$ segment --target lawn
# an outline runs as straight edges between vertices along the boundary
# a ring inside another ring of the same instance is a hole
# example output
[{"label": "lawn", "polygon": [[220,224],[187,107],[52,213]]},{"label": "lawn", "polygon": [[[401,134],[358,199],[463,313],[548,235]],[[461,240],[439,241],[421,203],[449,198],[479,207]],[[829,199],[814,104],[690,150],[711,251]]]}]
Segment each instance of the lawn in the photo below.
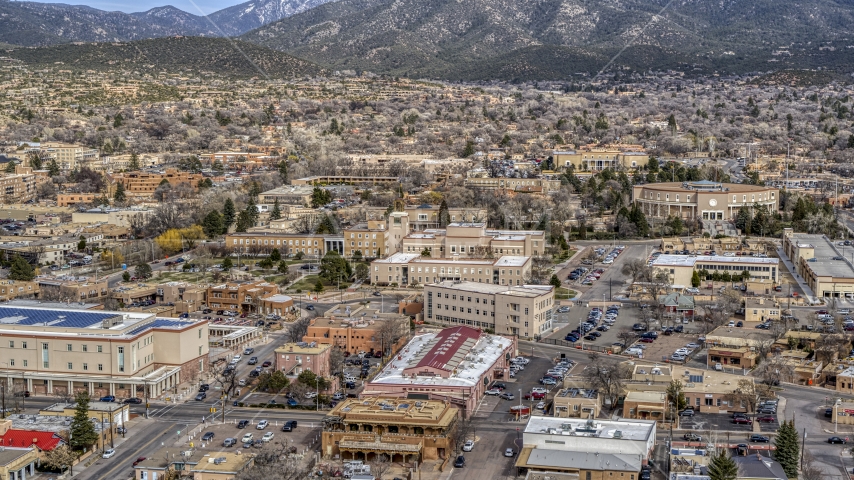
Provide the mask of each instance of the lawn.
[{"label": "lawn", "polygon": [[[299,290],[303,292],[311,291],[313,292],[320,275],[308,275],[288,286],[288,291],[294,291]],[[330,282],[322,281],[326,291],[334,291],[338,289],[338,282]],[[349,287],[352,283],[341,281],[339,287],[343,290]]]},{"label": "lawn", "polygon": [[574,298],[577,294],[577,292],[566,288],[560,287],[555,290],[555,299],[562,300]]}]

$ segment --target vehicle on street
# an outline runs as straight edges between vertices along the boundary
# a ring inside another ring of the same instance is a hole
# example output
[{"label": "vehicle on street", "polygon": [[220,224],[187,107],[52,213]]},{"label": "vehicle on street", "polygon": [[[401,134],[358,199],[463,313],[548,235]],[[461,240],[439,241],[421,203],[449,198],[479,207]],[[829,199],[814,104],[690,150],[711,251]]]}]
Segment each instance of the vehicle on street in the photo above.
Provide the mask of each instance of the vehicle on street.
[{"label": "vehicle on street", "polygon": [[456,459],[454,463],[454,467],[457,468],[463,468],[465,465],[465,457],[461,455],[456,458]]},{"label": "vehicle on street", "polygon": [[771,442],[769,437],[757,434],[752,434],[749,439],[750,442],[759,443],[767,443]]},{"label": "vehicle on street", "polygon": [[142,399],[136,397],[132,397],[132,398],[125,399],[123,403],[128,404],[140,404],[142,403]]},{"label": "vehicle on street", "polygon": [[702,441],[702,437],[699,435],[692,433],[687,433],[682,437],[687,441],[693,441],[697,442]]},{"label": "vehicle on street", "polygon": [[475,443],[471,440],[467,440],[464,444],[462,448],[463,451],[467,452],[471,452]]},{"label": "vehicle on street", "polygon": [[504,456],[507,457],[513,457],[515,454],[514,450],[511,448],[507,448],[504,453]]},{"label": "vehicle on street", "polygon": [[213,432],[206,432],[202,437],[202,441],[207,442],[211,440],[215,437],[215,433]]},{"label": "vehicle on street", "polygon": [[116,450],[112,448],[108,449],[103,453],[102,458],[107,458],[107,459],[112,457],[116,454]]},{"label": "vehicle on street", "polygon": [[205,392],[201,392],[197,394],[195,398],[196,401],[201,401],[205,399],[206,398],[206,394]]},{"label": "vehicle on street", "polygon": [[681,416],[685,416],[692,417],[695,415],[695,411],[692,409],[685,409],[679,412],[680,417]]},{"label": "vehicle on street", "polygon": [[842,438],[837,436],[833,436],[828,439],[828,443],[833,444],[846,444],[846,440]]},{"label": "vehicle on street", "polygon": [[116,399],[116,397],[112,395],[108,395],[110,396],[105,396],[100,398],[99,401],[102,402],[114,402]]}]

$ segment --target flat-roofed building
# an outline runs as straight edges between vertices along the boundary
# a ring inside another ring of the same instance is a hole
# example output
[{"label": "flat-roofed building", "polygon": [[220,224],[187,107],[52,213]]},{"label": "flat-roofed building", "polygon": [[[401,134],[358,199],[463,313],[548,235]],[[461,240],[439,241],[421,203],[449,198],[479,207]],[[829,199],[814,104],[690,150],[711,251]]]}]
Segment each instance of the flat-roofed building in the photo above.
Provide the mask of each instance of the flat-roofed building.
[{"label": "flat-roofed building", "polygon": [[427,229],[410,233],[402,239],[400,252],[420,254],[428,252],[431,258],[489,258],[503,255],[532,256],[544,254],[546,243],[544,231],[504,230],[486,228],[486,223],[453,223],[442,229]]},{"label": "flat-roofed building", "polygon": [[673,216],[685,219],[722,220],[734,220],[741,208],[752,208],[763,205],[769,213],[777,213],[779,189],[772,187],[713,182],[706,180],[700,181],[654,183],[633,186],[633,202],[638,205],[647,217],[656,218],[666,218]]},{"label": "flat-roofed building", "polygon": [[89,164],[98,158],[98,150],[79,145],[54,142],[46,142],[40,144],[38,150],[45,155],[50,160],[55,160],[60,169],[64,171],[69,171],[73,170],[81,165]]},{"label": "flat-roofed building", "polygon": [[424,290],[425,305],[424,318],[427,322],[449,325],[466,325],[490,330],[498,334],[511,335],[528,338],[538,338],[552,329],[552,309],[554,305],[554,287],[537,285],[505,286],[484,283],[470,282],[445,281],[425,285]]},{"label": "flat-roofed building", "polygon": [[489,384],[496,378],[506,378],[509,373],[508,359],[516,354],[516,338],[489,334],[467,326],[458,326],[417,335],[398,352],[395,357],[384,366],[364,388],[362,395],[394,396],[398,398],[444,400],[465,409],[469,416],[481,400]]},{"label": "flat-roofed building", "polygon": [[626,393],[623,402],[623,414],[624,418],[660,421],[664,421],[666,408],[667,396],[665,392],[649,391],[630,391]]},{"label": "flat-roofed building", "polygon": [[364,184],[393,186],[400,183],[399,177],[377,176],[373,177],[369,176],[333,175],[322,175],[316,176],[293,179],[291,183],[298,186],[307,185],[315,186],[318,185],[359,185]]},{"label": "flat-roofed building", "polygon": [[439,258],[423,257],[419,254],[397,253],[386,258],[374,260],[371,264],[371,283],[375,285],[385,285],[396,284],[400,286],[448,281],[463,281],[501,285],[522,285],[530,273],[532,262],[531,257],[515,256],[505,256],[495,259],[467,258]]},{"label": "flat-roofed building", "polygon": [[12,387],[42,395],[88,391],[91,396],[115,395],[119,397],[157,397],[163,392],[200,375],[207,370],[208,338],[208,321],[191,322],[157,318],[152,314],[139,313],[27,307],[15,305],[0,307],[0,354],[5,360],[0,375]]},{"label": "flat-roofed building", "polygon": [[[414,231],[422,231],[428,229],[436,229],[444,227],[439,216],[440,210],[440,205],[421,204],[419,205],[409,205],[404,207],[403,212],[392,212],[395,213],[404,213],[407,218],[407,224]],[[448,214],[447,221],[451,223],[482,223],[486,218],[487,213],[485,209],[481,208],[448,208]],[[368,207],[364,210],[367,220],[380,220],[385,218],[386,214],[386,207]]]},{"label": "flat-roofed building", "polygon": [[38,287],[43,297],[69,302],[78,302],[97,301],[106,298],[110,295],[110,289],[108,283],[108,278],[104,277],[97,280],[93,278],[83,277],[77,277],[81,279],[42,278],[38,280]]},{"label": "flat-roofed building", "polygon": [[739,276],[746,271],[750,274],[750,278],[765,279],[775,282],[780,282],[779,258],[744,256],[670,255],[661,255],[651,263],[654,269],[663,271],[669,275],[671,284],[682,286],[690,286],[694,271],[704,271],[710,275],[716,272],[723,274],[727,273],[733,276]]},{"label": "flat-roofed building", "polygon": [[649,155],[645,151],[631,150],[624,150],[616,148],[584,148],[577,150],[557,150],[552,152],[555,168],[566,168],[571,164],[577,172],[597,172],[608,168],[613,169],[620,167],[628,169],[636,169],[648,165]]},{"label": "flat-roofed building", "polygon": [[597,418],[601,409],[601,397],[597,390],[588,388],[569,387],[558,390],[553,399],[553,412],[555,417]]},{"label": "flat-roofed building", "polygon": [[781,310],[781,306],[773,299],[761,297],[746,297],[744,300],[745,322],[763,322],[767,320],[771,320],[776,321],[780,320]]},{"label": "flat-roofed building", "polygon": [[318,258],[323,256],[330,251],[335,251],[343,255],[344,251],[344,237],[340,235],[330,235],[298,234],[269,229],[255,229],[254,231],[230,233],[225,236],[225,247],[234,252],[251,253],[268,253],[277,248],[283,256],[291,256],[300,253],[307,257]]},{"label": "flat-roofed building", "polygon": [[[228,282],[221,284],[209,286],[207,290],[207,307],[216,310],[228,310],[240,312],[255,312],[259,310],[262,304],[262,299],[279,293],[278,285],[262,281],[247,281],[243,282]],[[280,310],[292,306],[292,299],[289,306],[281,305]]]},{"label": "flat-roofed building", "polygon": [[309,343],[305,342],[298,342],[296,343],[286,343],[276,348],[274,358],[274,369],[284,371],[286,375],[292,375],[297,376],[303,371],[310,371],[321,377],[331,377],[329,358],[332,350],[332,346],[328,344],[318,344],[314,342]]},{"label": "flat-roofed building", "polygon": [[303,185],[285,185],[259,194],[259,202],[263,204],[274,204],[276,200],[283,205],[311,206],[311,200],[314,187]]},{"label": "flat-roofed building", "polygon": [[322,317],[317,317],[311,320],[306,333],[302,340],[307,343],[315,343],[319,345],[331,345],[343,351],[354,355],[362,351],[370,353],[381,351],[388,355],[392,354],[409,340],[409,316],[395,313],[382,313],[378,306],[356,305],[337,305],[326,311]]},{"label": "flat-roofed building", "polygon": [[192,475],[193,480],[233,480],[244,471],[252,467],[256,455],[252,453],[235,452],[237,453],[219,451],[207,457],[202,458],[197,464],[188,469]]},{"label": "flat-roofed building", "polygon": [[339,403],[324,417],[321,437],[322,453],[325,458],[340,458],[345,461],[360,459],[369,462],[384,454],[392,462],[405,462],[415,460],[434,460],[447,457],[454,451],[453,430],[459,418],[459,409],[442,400],[436,400],[390,396],[371,396],[360,399],[347,399]]},{"label": "flat-roofed building", "polygon": [[813,234],[796,233],[791,229],[784,229],[782,247],[785,254],[791,261],[795,269],[795,273],[801,277],[816,296],[830,298],[854,298],[854,265],[850,260],[854,254],[854,247],[836,244],[823,235]]},{"label": "flat-roofed building", "polygon": [[[627,382],[624,387],[626,393],[633,391],[644,392],[665,392],[672,381],[677,380],[683,384],[683,392],[686,398],[687,404],[697,411],[712,413],[739,412],[745,412],[752,409],[746,395],[736,395],[735,391],[740,387],[739,383],[743,381],[753,383],[755,378],[748,376],[743,376],[741,369],[737,370],[737,374],[729,373],[712,369],[702,369],[680,366],[657,364],[636,363],[633,367],[631,381]],[[728,367],[726,371],[733,371]]]},{"label": "flat-roofed building", "polygon": [[522,434],[522,447],[516,459],[515,465],[520,475],[541,472],[574,473],[579,479],[604,480],[617,477],[627,480],[637,480],[643,466],[647,464],[654,448],[657,425],[655,421],[622,419],[616,420],[583,419],[531,416]]},{"label": "flat-roofed building", "polygon": [[154,173],[134,172],[114,174],[113,178],[117,183],[122,183],[127,196],[132,197],[149,197],[153,195],[155,191],[163,181],[167,182],[174,188],[184,183],[194,192],[198,190],[198,183],[205,177],[201,174],[186,172],[182,172],[175,169],[167,169],[162,173]]}]

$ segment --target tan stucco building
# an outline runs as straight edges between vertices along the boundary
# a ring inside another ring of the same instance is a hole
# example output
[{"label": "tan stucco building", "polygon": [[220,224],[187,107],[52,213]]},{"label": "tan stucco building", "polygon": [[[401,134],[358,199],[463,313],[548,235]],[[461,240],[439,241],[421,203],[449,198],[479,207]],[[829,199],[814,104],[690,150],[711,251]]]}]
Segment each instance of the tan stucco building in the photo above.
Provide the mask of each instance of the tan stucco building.
[{"label": "tan stucco building", "polygon": [[135,397],[155,397],[185,381],[198,376],[207,370],[208,340],[208,323],[161,319],[147,313],[119,312],[25,307],[21,306],[0,306],[0,355],[4,360],[0,373],[8,385],[43,395],[88,391],[92,396],[115,395],[120,398]]},{"label": "tan stucco building", "polygon": [[532,261],[530,257],[518,256],[503,256],[496,259],[476,258],[437,258],[423,257],[417,254],[397,253],[386,258],[374,260],[371,264],[371,283],[375,285],[387,285],[396,284],[400,286],[450,281],[466,281],[499,285],[523,285],[530,272]]},{"label": "tan stucco building", "polygon": [[798,275],[803,278],[814,294],[819,297],[831,297],[836,298],[843,297],[849,299],[854,298],[854,268],[847,258],[851,259],[852,247],[836,245],[824,236],[819,234],[810,234],[796,233],[791,229],[783,229],[783,250],[791,261]]},{"label": "tan stucco building", "polygon": [[656,218],[664,218],[675,216],[683,219],[726,220],[734,220],[741,208],[751,208],[758,205],[765,206],[770,214],[778,211],[779,190],[771,187],[721,183],[703,180],[692,182],[672,182],[637,185],[633,186],[633,202],[638,205],[647,217]]},{"label": "tan stucco building", "polygon": [[497,334],[533,338],[538,338],[552,328],[552,309],[554,305],[554,287],[537,285],[505,286],[474,282],[445,281],[425,285],[424,290],[425,305],[424,318],[428,322],[454,326],[464,325],[489,329]]},{"label": "tan stucco building", "polygon": [[491,258],[503,255],[533,256],[544,254],[546,245],[545,232],[541,231],[507,230],[488,229],[485,223],[451,223],[444,229],[428,229],[411,233],[403,237],[399,252],[419,254],[429,252],[431,258]]}]

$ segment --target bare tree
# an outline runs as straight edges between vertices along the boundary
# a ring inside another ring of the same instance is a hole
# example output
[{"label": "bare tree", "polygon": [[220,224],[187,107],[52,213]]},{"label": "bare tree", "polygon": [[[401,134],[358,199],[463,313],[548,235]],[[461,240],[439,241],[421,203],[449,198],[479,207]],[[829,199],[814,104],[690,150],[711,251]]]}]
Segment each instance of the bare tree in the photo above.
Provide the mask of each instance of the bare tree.
[{"label": "bare tree", "polygon": [[371,470],[371,475],[378,479],[382,479],[392,466],[389,457],[385,454],[378,454],[374,460],[369,463]]},{"label": "bare tree", "polygon": [[393,347],[398,341],[409,333],[409,323],[408,318],[404,316],[389,318],[384,320],[377,330],[376,336],[380,343],[383,350],[382,354],[385,356],[386,352],[390,352]]},{"label": "bare tree", "polygon": [[342,350],[334,346],[330,352],[329,359],[329,370],[333,376],[343,372],[343,368],[345,360],[345,358]]},{"label": "bare tree", "polygon": [[307,317],[300,317],[288,325],[288,330],[286,334],[287,342],[292,343],[301,342],[304,336],[307,334],[308,328],[311,322],[311,319]]},{"label": "bare tree", "polygon": [[464,417],[462,411],[461,411],[456,418],[454,424],[450,429],[450,438],[453,443],[454,450],[459,450],[467,440],[473,440],[474,428],[471,415]]},{"label": "bare tree", "polygon": [[785,358],[779,355],[774,355],[762,362],[757,370],[758,376],[764,384],[772,386],[777,385],[782,381],[792,381],[794,376],[794,367]]},{"label": "bare tree", "polygon": [[303,461],[303,457],[297,454],[296,448],[284,439],[267,443],[261,451],[257,452],[252,466],[237,475],[236,480],[255,480],[259,479],[272,480],[303,480],[311,475],[311,466]]},{"label": "bare tree", "polygon": [[589,384],[591,388],[598,390],[609,403],[612,409],[616,407],[618,398],[622,393],[625,384],[625,380],[630,377],[631,372],[627,365],[602,365],[599,357],[595,353],[590,355],[591,364],[586,367],[582,373],[582,378]]},{"label": "bare tree", "polygon": [[801,474],[800,478],[803,480],[821,480],[826,477],[826,474],[821,467],[819,467],[813,454],[805,447],[803,447],[803,459],[801,463]]},{"label": "bare tree", "polygon": [[758,403],[759,397],[754,381],[751,379],[741,379],[734,390],[726,395],[727,399],[734,408],[742,404],[746,408],[748,412],[754,412]]}]

